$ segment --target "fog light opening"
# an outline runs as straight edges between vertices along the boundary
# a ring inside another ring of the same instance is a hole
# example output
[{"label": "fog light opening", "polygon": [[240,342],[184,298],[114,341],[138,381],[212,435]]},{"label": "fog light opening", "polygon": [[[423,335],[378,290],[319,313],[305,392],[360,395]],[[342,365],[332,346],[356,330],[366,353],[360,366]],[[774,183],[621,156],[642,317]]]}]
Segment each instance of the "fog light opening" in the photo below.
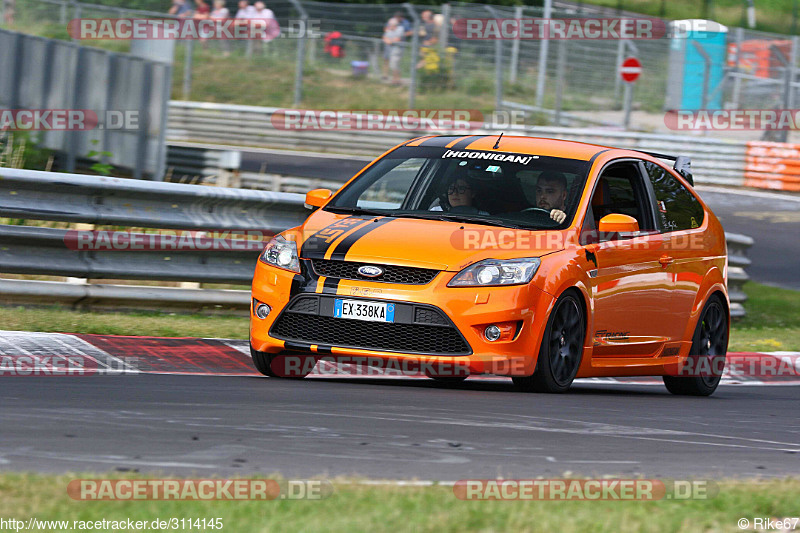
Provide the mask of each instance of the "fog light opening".
[{"label": "fog light opening", "polygon": [[501,330],[498,326],[494,325],[490,325],[485,328],[484,335],[487,340],[491,342],[497,341],[501,335]]},{"label": "fog light opening", "polygon": [[265,319],[269,315],[271,311],[271,307],[266,304],[254,299],[253,301],[254,311],[255,316],[260,319]]}]

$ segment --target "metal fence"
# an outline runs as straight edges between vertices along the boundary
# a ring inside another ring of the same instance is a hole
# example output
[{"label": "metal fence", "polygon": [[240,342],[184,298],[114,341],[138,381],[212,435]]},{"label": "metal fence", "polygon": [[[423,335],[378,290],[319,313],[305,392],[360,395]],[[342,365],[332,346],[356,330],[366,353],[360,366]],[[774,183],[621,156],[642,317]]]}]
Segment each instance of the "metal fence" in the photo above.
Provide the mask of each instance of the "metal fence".
[{"label": "metal fence", "polygon": [[[252,41],[184,42],[175,60],[182,70],[181,98],[191,100],[195,95],[194,84],[213,62],[224,56],[227,63],[240,65],[242,70],[253,69],[276,73],[271,83],[283,83],[290,98],[270,96],[295,106],[308,105],[304,86],[309,75],[328,89],[328,106],[337,107],[337,91],[347,91],[358,86],[351,83],[362,67],[353,67],[353,61],[365,62],[364,77],[380,81],[384,67],[382,35],[386,21],[396,13],[402,13],[413,30],[403,43],[401,66],[408,107],[455,107],[456,102],[476,102],[484,109],[516,108],[526,110],[555,125],[584,124],[623,124],[624,89],[617,71],[625,56],[638,56],[644,68],[633,89],[632,106],[642,112],[635,125],[642,130],[663,128],[663,110],[674,107],[676,95],[688,87],[702,86],[706,72],[710,77],[702,98],[710,108],[791,108],[798,99],[798,38],[737,28],[726,29],[722,44],[702,44],[711,57],[710,63],[674,50],[683,46],[680,37],[645,40],[463,40],[453,33],[453,21],[466,18],[576,17],[609,16],[579,3],[573,7],[545,0],[542,6],[509,7],[455,2],[435,7],[404,4],[343,4],[305,0],[273,0],[268,3],[284,31],[282,37],[266,43]],[[165,13],[150,13],[62,0],[27,0],[18,7],[20,23],[64,25],[75,17],[165,17]],[[425,48],[421,15],[427,9],[432,9],[439,23],[427,29],[437,34],[437,44]],[[326,39],[338,31],[346,56],[336,59],[325,52]],[[243,103],[266,98],[261,94],[236,94],[224,89],[225,98]],[[315,34],[293,31],[302,22],[315,29]],[[767,140],[783,140],[783,133],[770,132]],[[691,75],[669,70],[680,63]]]},{"label": "metal fence", "polygon": [[[132,170],[135,177],[162,178],[165,161],[165,138],[166,116],[171,84],[171,65],[128,55],[78,45],[74,43],[0,30],[0,82],[0,109],[57,110],[87,110],[95,114],[98,124],[90,129],[72,130],[50,128],[36,132],[38,145],[65,153],[65,170],[74,171],[76,160],[85,157],[91,152],[107,152],[104,162]],[[126,111],[135,121],[124,123]]]},{"label": "metal fence", "polygon": [[[170,105],[169,140],[244,146],[267,146],[318,150],[322,149],[336,152],[377,156],[392,146],[419,135],[450,132],[405,131],[401,132],[335,130],[331,131],[289,130],[275,129],[271,119],[274,108],[174,101]],[[687,156],[691,157],[696,181],[700,183],[740,186],[744,185],[746,142],[710,138],[595,129],[544,127],[507,127],[505,133],[538,137],[562,138],[603,145]],[[476,129],[459,134],[497,134],[496,130]]]},{"label": "metal fence", "polygon": [[[201,230],[254,230],[271,233],[299,225],[307,216],[302,195],[171,183],[158,183],[112,178],[0,168],[0,216],[35,221],[55,221],[140,228],[171,228]],[[0,273],[100,279],[164,280],[250,284],[258,254],[251,246],[232,246],[227,251],[190,249],[186,250],[77,250],[67,245],[70,241],[67,229],[31,226],[0,225]],[[126,305],[209,307],[220,306],[242,308],[249,304],[249,292],[240,291],[109,285],[79,285],[63,282],[24,280],[0,280],[0,302],[20,302],[88,304],[102,301],[122,308]],[[744,269],[749,263],[745,252],[753,243],[749,237],[727,235],[730,256],[729,283],[733,316],[744,316],[742,284],[748,279]]]}]

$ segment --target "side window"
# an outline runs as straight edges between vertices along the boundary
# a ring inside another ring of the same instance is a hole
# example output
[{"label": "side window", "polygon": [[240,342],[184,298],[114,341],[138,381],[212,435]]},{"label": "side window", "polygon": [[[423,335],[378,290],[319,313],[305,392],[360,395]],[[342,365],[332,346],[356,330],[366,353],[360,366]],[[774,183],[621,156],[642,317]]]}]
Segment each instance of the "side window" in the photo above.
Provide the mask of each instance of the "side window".
[{"label": "side window", "polygon": [[641,231],[654,230],[644,186],[637,164],[632,162],[625,162],[612,165],[606,168],[598,179],[595,188],[591,203],[591,207],[593,218],[596,224],[606,215],[616,213],[628,215],[636,219]]},{"label": "side window", "polygon": [[676,231],[696,228],[703,224],[704,212],[702,206],[692,193],[664,168],[651,162],[645,162],[644,164],[655,193],[657,204],[657,215],[664,231]]}]

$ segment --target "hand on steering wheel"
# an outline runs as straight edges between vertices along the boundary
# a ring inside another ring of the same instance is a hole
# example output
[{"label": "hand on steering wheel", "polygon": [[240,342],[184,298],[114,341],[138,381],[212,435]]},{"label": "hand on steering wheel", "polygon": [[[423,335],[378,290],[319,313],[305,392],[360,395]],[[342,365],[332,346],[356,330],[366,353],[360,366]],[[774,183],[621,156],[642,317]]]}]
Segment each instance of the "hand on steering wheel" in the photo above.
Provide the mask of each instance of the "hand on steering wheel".
[{"label": "hand on steering wheel", "polygon": [[553,209],[549,214],[551,219],[555,221],[560,224],[566,219],[566,213],[563,211],[559,209]]},{"label": "hand on steering wheel", "polygon": [[550,210],[536,207],[531,207],[523,210],[523,212],[540,212],[556,222],[560,224],[566,219],[566,214],[563,210],[555,209]]}]

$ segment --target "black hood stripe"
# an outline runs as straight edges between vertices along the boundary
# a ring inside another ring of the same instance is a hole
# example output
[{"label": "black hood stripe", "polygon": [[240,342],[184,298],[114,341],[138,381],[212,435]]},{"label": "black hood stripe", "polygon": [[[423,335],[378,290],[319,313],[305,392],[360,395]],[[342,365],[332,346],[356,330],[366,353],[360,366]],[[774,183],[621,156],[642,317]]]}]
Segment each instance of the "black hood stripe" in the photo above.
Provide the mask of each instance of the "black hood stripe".
[{"label": "black hood stripe", "polygon": [[323,282],[322,293],[327,294],[334,294],[334,295],[338,293],[338,287],[340,279],[336,278],[326,277]]},{"label": "black hood stripe", "polygon": [[372,217],[366,218],[362,216],[350,216],[344,219],[338,220],[321,229],[305,240],[300,251],[300,257],[311,259],[322,259],[331,245],[343,235],[367,221],[372,219]]},{"label": "black hood stripe", "polygon": [[389,217],[385,217],[383,218],[377,219],[370,223],[360,227],[356,230],[348,235],[342,240],[339,243],[334,250],[330,258],[332,260],[344,260],[346,255],[354,244],[366,234],[396,219]]}]

